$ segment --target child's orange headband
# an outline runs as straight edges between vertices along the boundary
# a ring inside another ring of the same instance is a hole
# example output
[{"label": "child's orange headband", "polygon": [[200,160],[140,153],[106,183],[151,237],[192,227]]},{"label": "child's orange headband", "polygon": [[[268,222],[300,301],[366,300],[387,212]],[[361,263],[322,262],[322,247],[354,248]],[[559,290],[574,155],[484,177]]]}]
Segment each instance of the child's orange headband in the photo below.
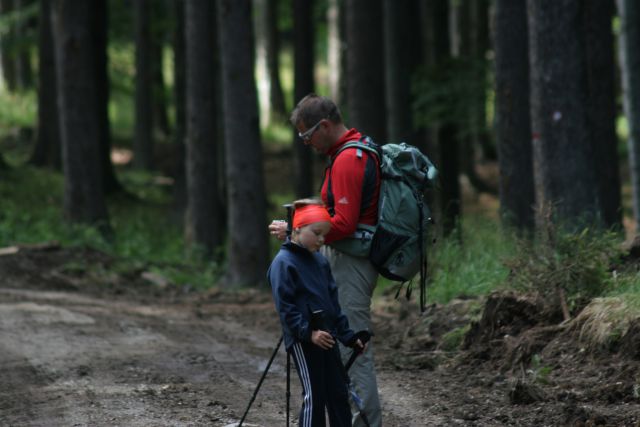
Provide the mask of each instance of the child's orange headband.
[{"label": "child's orange headband", "polygon": [[320,222],[330,222],[331,218],[326,208],[322,206],[318,205],[308,205],[295,209],[294,213],[293,222],[293,227],[296,228],[302,227],[313,223]]}]

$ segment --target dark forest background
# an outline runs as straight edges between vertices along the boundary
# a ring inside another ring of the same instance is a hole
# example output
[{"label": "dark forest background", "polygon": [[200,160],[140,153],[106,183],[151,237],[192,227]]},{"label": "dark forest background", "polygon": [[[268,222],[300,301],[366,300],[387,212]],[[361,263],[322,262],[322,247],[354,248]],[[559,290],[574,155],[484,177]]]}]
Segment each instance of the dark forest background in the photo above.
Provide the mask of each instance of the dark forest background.
[{"label": "dark forest background", "polygon": [[437,189],[428,195],[436,221],[431,272],[437,299],[486,291],[519,272],[515,284],[590,293],[634,291],[639,285],[636,270],[611,275],[612,259],[620,255],[620,242],[635,237],[640,207],[640,3],[630,0],[79,0],[0,0],[0,246],[56,241],[68,246],[93,246],[184,286],[221,284],[230,287],[260,284],[277,243],[269,240],[266,226],[271,218],[283,218],[282,202],[317,194],[323,160],[301,144],[286,118],[297,101],[311,91],[332,97],[340,106],[347,122],[380,143],[405,141],[421,148],[441,171]]}]

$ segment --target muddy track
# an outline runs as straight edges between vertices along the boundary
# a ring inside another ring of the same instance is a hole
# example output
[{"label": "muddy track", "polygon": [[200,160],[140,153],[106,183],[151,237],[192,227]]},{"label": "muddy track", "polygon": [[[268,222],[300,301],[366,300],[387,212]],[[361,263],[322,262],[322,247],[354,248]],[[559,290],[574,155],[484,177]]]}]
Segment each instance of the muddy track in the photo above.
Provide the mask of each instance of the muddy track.
[{"label": "muddy track", "polygon": [[[41,259],[41,255],[0,259],[0,426],[230,426],[239,421],[281,332],[268,294],[252,291],[229,294],[223,292],[183,293],[158,289],[123,276],[113,286],[95,282],[92,277],[68,277],[59,271],[60,260]],[[640,367],[637,334],[622,343],[630,349],[626,355],[612,350],[599,353],[586,352],[572,329],[558,326],[554,317],[545,318],[528,299],[511,295],[493,297],[486,301],[455,301],[446,306],[433,306],[421,317],[416,307],[381,297],[374,307],[376,361],[385,427],[430,426],[640,426]],[[285,419],[285,354],[280,350],[244,425],[283,426]],[[446,348],[446,334],[472,322],[462,347]],[[298,379],[293,372],[291,411],[292,420],[300,404]],[[483,316],[472,315],[473,306],[484,307]]]}]

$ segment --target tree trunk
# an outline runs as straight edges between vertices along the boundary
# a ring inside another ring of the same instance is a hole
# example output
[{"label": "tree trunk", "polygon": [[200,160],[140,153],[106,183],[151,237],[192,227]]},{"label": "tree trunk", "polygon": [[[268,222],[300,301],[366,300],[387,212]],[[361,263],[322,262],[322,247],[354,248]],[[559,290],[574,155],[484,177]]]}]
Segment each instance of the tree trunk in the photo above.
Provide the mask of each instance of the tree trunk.
[{"label": "tree trunk", "polygon": [[[15,58],[15,64],[16,70],[15,74],[17,79],[17,85],[20,89],[25,90],[32,88],[34,83],[33,68],[31,61],[30,43],[24,43],[24,41],[28,35],[30,23],[24,20],[22,20],[14,26],[15,35],[14,36],[18,46]],[[30,4],[32,0],[14,0],[14,8],[18,11],[22,10]]]},{"label": "tree trunk", "polygon": [[153,169],[153,138],[152,134],[153,124],[153,82],[151,59],[150,0],[138,0],[134,3],[135,31],[135,42],[136,46],[135,59],[136,72],[135,79],[135,123],[134,148],[134,165],[140,169],[149,170]]},{"label": "tree trunk", "polygon": [[621,189],[617,148],[617,136],[615,127],[616,113],[616,94],[615,81],[614,42],[612,28],[612,21],[615,5],[611,2],[605,1],[591,0],[584,3],[584,32],[586,36],[586,62],[589,92],[588,121],[591,126],[591,135],[595,163],[596,181],[601,219],[607,228],[611,227],[620,229],[622,225],[621,208]]},{"label": "tree trunk", "polygon": [[64,211],[66,218],[74,222],[82,222],[100,225],[105,231],[108,227],[108,217],[102,189],[102,169],[99,144],[100,134],[98,119],[99,112],[95,54],[92,31],[94,8],[93,3],[82,0],[57,0],[54,6],[53,23],[59,99],[59,110],[65,181],[64,190]]},{"label": "tree trunk", "polygon": [[[173,171],[172,175],[174,179],[173,193],[174,205],[176,211],[179,217],[184,213],[187,204],[186,183],[186,148],[185,144],[186,132],[186,29],[185,2],[182,0],[173,0],[173,6],[175,21],[173,46],[174,54],[174,86],[175,108],[174,151],[175,155],[173,159]],[[211,26],[216,25],[212,18]],[[214,51],[218,49],[218,46],[214,46]]]},{"label": "tree trunk", "polygon": [[222,62],[224,93],[224,121],[227,168],[228,202],[228,269],[227,280],[234,285],[264,283],[264,273],[268,265],[268,249],[266,221],[266,198],[263,185],[263,161],[260,137],[257,97],[253,71],[253,39],[251,19],[251,0],[221,0],[218,4],[219,8],[218,21],[221,30]]},{"label": "tree trunk", "polygon": [[151,62],[151,69],[153,84],[152,88],[153,112],[153,116],[152,120],[155,126],[156,133],[160,135],[163,139],[168,137],[171,133],[170,128],[167,110],[166,89],[163,67],[165,35],[168,26],[164,24],[168,19],[165,7],[165,2],[154,2],[153,8],[150,18]]},{"label": "tree trunk", "polygon": [[407,141],[412,137],[411,82],[411,57],[415,55],[414,45],[410,39],[413,26],[408,24],[411,18],[410,0],[383,0],[384,32],[385,77],[387,122],[387,134],[386,141]]},{"label": "tree trunk", "polygon": [[[442,218],[442,229],[444,237],[450,235],[457,227],[461,212],[461,194],[459,182],[459,164],[458,131],[453,121],[453,117],[439,124],[437,128],[437,141],[440,158],[440,180],[442,187],[441,194]],[[439,67],[446,67],[451,58],[452,53],[450,39],[449,16],[449,2],[445,0],[436,0],[433,2],[434,26],[434,64]],[[462,231],[458,227],[458,232]]]},{"label": "tree trunk", "polygon": [[624,107],[625,114],[629,128],[628,145],[632,190],[633,209],[636,227],[636,234],[640,233],[640,52],[638,48],[640,44],[640,3],[634,0],[617,0],[618,10],[621,20],[620,43],[620,54]]},{"label": "tree trunk", "polygon": [[38,125],[35,146],[30,161],[32,165],[50,167],[57,170],[62,169],[59,118],[57,104],[57,87],[55,71],[55,61],[53,39],[53,34],[51,26],[51,10],[52,0],[41,0],[40,5],[39,36],[39,74],[38,97]]},{"label": "tree trunk", "polygon": [[329,0],[327,11],[327,59],[328,75],[329,95],[337,105],[342,105],[344,100],[342,67],[344,60],[343,52],[345,48],[344,37],[344,26],[340,24],[344,21],[343,4],[343,0]]},{"label": "tree trunk", "polygon": [[279,73],[279,55],[280,51],[278,25],[278,0],[254,0],[255,8],[255,20],[256,64],[259,87],[260,116],[263,127],[277,120],[283,120],[286,114],[284,98]]},{"label": "tree trunk", "polygon": [[108,13],[107,0],[93,0],[94,8],[93,34],[97,88],[98,120],[100,141],[99,139],[103,176],[103,182],[104,194],[109,195],[124,191],[115,174],[111,158],[111,133],[108,109],[110,90],[110,86],[108,72]]},{"label": "tree trunk", "polygon": [[166,88],[163,72],[163,45],[162,40],[152,39],[151,66],[152,67],[153,91],[152,100],[153,98],[153,122],[156,127],[156,132],[163,138],[167,138],[171,133],[168,117],[165,92]]},{"label": "tree trunk", "polygon": [[[315,56],[314,41],[314,29],[312,15],[314,0],[293,0],[294,15],[294,99],[296,104],[305,96],[314,91],[314,60]],[[297,135],[297,131],[294,128],[293,137],[293,145],[295,162],[294,171],[295,194],[297,198],[309,197],[314,193],[313,184],[313,166],[312,153],[309,148],[302,143]]]},{"label": "tree trunk", "polygon": [[348,84],[348,108],[350,125],[379,142],[384,142],[386,138],[386,122],[384,78],[384,57],[381,53],[384,44],[382,33],[382,5],[381,0],[347,0],[346,7],[346,20]]},{"label": "tree trunk", "polygon": [[224,240],[224,227],[220,220],[221,216],[221,209],[217,192],[218,185],[217,160],[216,103],[215,78],[218,74],[214,58],[217,51],[215,17],[215,4],[208,0],[193,0],[185,3],[186,33],[186,62],[187,134],[186,143],[187,163],[186,167],[187,189],[187,208],[185,222],[185,240],[190,247],[202,249],[207,256],[212,256]]},{"label": "tree trunk", "polygon": [[270,103],[272,112],[279,117],[286,117],[286,109],[284,97],[279,71],[280,40],[278,26],[278,0],[267,0],[266,11],[266,44],[267,66],[269,74],[270,88]]},{"label": "tree trunk", "polygon": [[489,69],[487,58],[487,53],[490,49],[489,20],[489,0],[466,0],[470,2],[469,14],[470,26],[469,51],[469,55],[473,62],[475,74],[475,80],[480,83],[480,89],[477,94],[473,97],[473,102],[471,110],[472,140],[474,145],[482,158],[487,159],[496,160],[496,154],[495,149],[490,143],[487,125],[487,72]]},{"label": "tree trunk", "polygon": [[527,9],[526,0],[497,0],[496,5],[495,34],[495,45],[496,123],[496,131],[500,176],[500,207],[502,219],[505,223],[523,231],[533,230],[535,222],[534,208],[535,197],[531,140],[531,127],[529,113],[529,76],[527,22]]},{"label": "tree trunk", "polygon": [[476,164],[483,159],[483,148],[488,145],[488,138],[486,126],[486,98],[487,66],[485,55],[488,48],[487,34],[488,30],[488,8],[485,0],[465,0],[450,8],[450,22],[452,26],[450,32],[457,45],[452,50],[459,64],[465,64],[467,71],[465,77],[473,82],[465,94],[466,104],[466,110],[457,121],[459,122],[458,137],[461,147],[461,155],[460,160],[461,172],[465,174],[473,188],[479,193],[498,194],[498,189],[494,188],[477,174]]},{"label": "tree trunk", "polygon": [[[13,45],[15,44],[15,32],[13,28],[9,28],[4,36],[0,40],[0,53],[2,68],[2,75],[7,88],[10,92],[14,92],[18,86],[15,64],[15,49]],[[13,0],[0,0],[0,15],[8,14],[14,10],[14,5]]]},{"label": "tree trunk", "polygon": [[542,190],[538,202],[546,209],[551,208],[553,213],[552,219],[556,224],[571,230],[575,230],[596,220],[598,216],[597,190],[594,171],[595,164],[590,143],[590,125],[588,121],[588,86],[585,57],[585,38],[582,26],[582,3],[566,0],[528,0],[529,22],[529,43],[531,90],[531,112],[536,186]]},{"label": "tree trunk", "polygon": [[254,31],[255,39],[255,68],[259,107],[260,123],[261,128],[266,128],[271,121],[270,95],[270,84],[267,60],[266,42],[267,22],[267,0],[252,0],[255,7],[253,15],[257,18],[253,20],[255,27]]}]

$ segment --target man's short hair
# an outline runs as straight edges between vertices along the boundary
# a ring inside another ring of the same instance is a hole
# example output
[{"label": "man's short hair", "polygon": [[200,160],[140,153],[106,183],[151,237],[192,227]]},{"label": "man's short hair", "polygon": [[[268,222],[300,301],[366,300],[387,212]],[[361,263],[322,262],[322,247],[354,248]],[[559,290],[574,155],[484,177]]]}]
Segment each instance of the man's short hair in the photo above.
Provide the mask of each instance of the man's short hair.
[{"label": "man's short hair", "polygon": [[342,123],[342,116],[340,111],[336,104],[331,99],[311,93],[300,100],[292,112],[289,120],[294,127],[301,123],[307,128],[311,127],[323,119],[327,119],[336,124]]}]

